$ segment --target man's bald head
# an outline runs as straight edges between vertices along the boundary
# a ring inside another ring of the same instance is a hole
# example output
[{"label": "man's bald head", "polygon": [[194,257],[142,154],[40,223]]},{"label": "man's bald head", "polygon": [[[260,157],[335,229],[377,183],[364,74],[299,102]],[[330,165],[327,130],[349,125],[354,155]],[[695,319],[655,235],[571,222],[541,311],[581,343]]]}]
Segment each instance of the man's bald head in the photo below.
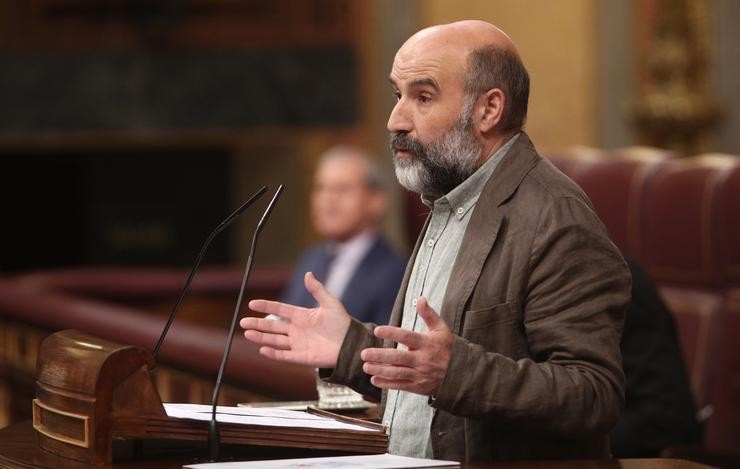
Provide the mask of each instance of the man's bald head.
[{"label": "man's bald head", "polygon": [[397,56],[408,58],[416,54],[421,55],[434,51],[449,67],[458,67],[465,75],[465,91],[470,99],[486,91],[495,88],[502,89],[507,101],[499,128],[503,132],[521,129],[526,118],[529,94],[529,77],[514,43],[504,31],[490,23],[479,20],[464,20],[447,24],[432,26],[419,31],[410,37],[398,51]]},{"label": "man's bald head", "polygon": [[447,24],[432,26],[421,30],[411,36],[401,48],[399,52],[408,46],[412,46],[421,42],[427,42],[434,46],[441,46],[448,45],[465,54],[484,46],[495,45],[518,56],[516,48],[513,42],[507,34],[497,27],[487,22],[479,20],[464,20]]}]

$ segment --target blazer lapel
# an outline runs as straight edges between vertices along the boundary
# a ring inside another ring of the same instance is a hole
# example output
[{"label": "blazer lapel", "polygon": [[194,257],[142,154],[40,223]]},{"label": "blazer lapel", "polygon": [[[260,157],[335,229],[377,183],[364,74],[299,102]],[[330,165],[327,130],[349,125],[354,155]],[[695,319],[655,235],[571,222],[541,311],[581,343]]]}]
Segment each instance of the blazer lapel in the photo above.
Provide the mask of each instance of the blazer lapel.
[{"label": "blazer lapel", "polygon": [[[473,213],[451,272],[444,298],[441,314],[442,317],[453,332],[459,332],[461,318],[464,306],[471,294],[496,239],[501,225],[502,216],[499,210],[478,210],[479,200]],[[476,217],[478,213],[482,214]]]},{"label": "blazer lapel", "polygon": [[535,166],[539,158],[527,134],[522,132],[517,140],[498,166],[483,188],[472,214],[451,272],[443,303],[441,315],[453,332],[459,332],[464,308],[478,280],[500,231],[505,218],[501,207],[517,189],[526,174]]}]

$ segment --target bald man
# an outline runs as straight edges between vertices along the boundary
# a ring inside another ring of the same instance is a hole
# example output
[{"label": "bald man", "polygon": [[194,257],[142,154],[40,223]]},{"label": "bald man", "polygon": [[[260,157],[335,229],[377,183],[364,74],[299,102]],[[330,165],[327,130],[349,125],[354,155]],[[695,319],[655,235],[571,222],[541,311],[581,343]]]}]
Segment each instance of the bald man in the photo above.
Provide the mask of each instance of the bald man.
[{"label": "bald man", "polygon": [[321,367],[328,380],[349,385],[363,394],[382,396],[383,420],[390,428],[390,453],[476,462],[506,459],[609,458],[608,434],[623,409],[624,382],[619,349],[620,333],[629,296],[630,276],[625,263],[581,190],[539,155],[523,129],[529,93],[529,77],[511,40],[497,27],[481,21],[466,21],[424,29],[409,38],[396,54],[389,80],[398,100],[389,118],[390,145],[399,183],[419,193],[432,210],[410,260],[388,326],[371,327],[349,318],[342,304],[308,273],[304,281],[319,305],[311,310],[258,299],[249,303],[252,309],[279,315],[290,322],[265,321],[253,318],[242,319],[245,337],[261,345],[260,352],[267,357]]}]

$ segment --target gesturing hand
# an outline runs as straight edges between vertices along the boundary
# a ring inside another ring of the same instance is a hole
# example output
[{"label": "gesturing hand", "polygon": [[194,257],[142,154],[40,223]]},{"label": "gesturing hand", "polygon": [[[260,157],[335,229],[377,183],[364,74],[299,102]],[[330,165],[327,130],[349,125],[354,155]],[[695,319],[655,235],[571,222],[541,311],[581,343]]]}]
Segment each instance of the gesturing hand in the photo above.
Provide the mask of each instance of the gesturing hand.
[{"label": "gesturing hand", "polygon": [[364,362],[363,370],[370,375],[372,384],[380,388],[402,390],[424,395],[436,395],[446,374],[450,359],[454,336],[443,320],[428,304],[426,298],[420,298],[417,303],[417,313],[425,322],[429,332],[419,333],[393,326],[379,326],[373,331],[376,337],[405,345],[409,350],[389,348],[367,348],[361,352],[361,357]]},{"label": "gesturing hand", "polygon": [[325,288],[311,273],[307,273],[304,279],[305,285],[319,305],[315,308],[304,308],[273,301],[259,300],[251,300],[248,307],[255,311],[275,315],[286,320],[282,321],[249,317],[241,319],[240,326],[245,330],[244,334],[245,338],[260,345],[260,353],[268,358],[318,367],[330,368],[336,365],[340,348],[350,324],[350,318],[341,302],[329,293]]}]

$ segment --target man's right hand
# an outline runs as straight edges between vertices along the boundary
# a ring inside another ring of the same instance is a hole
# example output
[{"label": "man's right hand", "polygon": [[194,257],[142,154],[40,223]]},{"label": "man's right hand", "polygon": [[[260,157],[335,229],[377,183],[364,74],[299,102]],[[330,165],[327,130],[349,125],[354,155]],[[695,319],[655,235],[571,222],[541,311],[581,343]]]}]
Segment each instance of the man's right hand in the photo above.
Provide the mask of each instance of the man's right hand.
[{"label": "man's right hand", "polygon": [[327,291],[325,287],[309,271],[304,278],[305,285],[319,305],[315,308],[304,308],[273,301],[251,300],[248,307],[254,311],[278,316],[286,321],[249,317],[241,319],[240,326],[245,330],[244,334],[245,338],[260,345],[260,354],[272,359],[323,368],[332,368],[336,366],[340,348],[349,327],[351,319],[341,302]]}]

